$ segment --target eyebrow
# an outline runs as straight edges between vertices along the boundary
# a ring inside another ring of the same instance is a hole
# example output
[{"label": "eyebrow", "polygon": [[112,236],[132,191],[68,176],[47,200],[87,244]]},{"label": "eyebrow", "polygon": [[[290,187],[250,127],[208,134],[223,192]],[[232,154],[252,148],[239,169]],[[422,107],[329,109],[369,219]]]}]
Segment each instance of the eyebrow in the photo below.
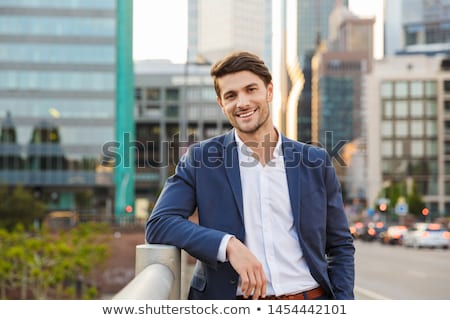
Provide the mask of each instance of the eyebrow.
[{"label": "eyebrow", "polygon": [[[253,86],[258,86],[258,83],[254,82],[251,83],[243,87],[244,88],[248,89],[249,88]],[[233,93],[237,91],[238,90],[231,90],[224,92],[223,95],[224,96],[230,93]]]}]

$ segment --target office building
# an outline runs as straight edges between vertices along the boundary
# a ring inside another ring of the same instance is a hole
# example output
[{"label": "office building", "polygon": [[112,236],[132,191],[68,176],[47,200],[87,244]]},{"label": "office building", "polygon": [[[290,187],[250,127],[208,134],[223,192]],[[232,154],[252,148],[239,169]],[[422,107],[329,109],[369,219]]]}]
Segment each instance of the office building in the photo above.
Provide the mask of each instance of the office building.
[{"label": "office building", "polygon": [[[367,164],[364,160],[364,149],[366,136],[365,115],[363,99],[366,90],[363,85],[364,75],[371,72],[373,61],[373,30],[374,18],[360,18],[349,11],[347,7],[338,4],[331,13],[329,21],[329,38],[319,46],[311,60],[312,79],[311,84],[312,101],[311,124],[312,141],[316,142],[325,147],[336,162],[336,168],[344,187],[347,200],[365,198],[365,185],[360,183],[360,179],[354,179],[359,175],[364,177],[367,170]],[[348,159],[344,159],[343,155],[345,147]],[[359,153],[358,160],[351,161]],[[355,170],[359,170],[360,174],[356,174]],[[351,146],[345,146],[351,142]],[[351,149],[353,154],[349,155]]]},{"label": "office building", "polygon": [[246,50],[254,53],[262,57],[267,62],[271,62],[271,40],[272,36],[271,27],[271,6],[272,0],[250,0],[246,1],[236,0],[189,0],[188,5],[189,14],[188,19],[188,62],[203,62],[208,61],[213,63],[218,59],[233,51],[240,50]]},{"label": "office building", "polygon": [[385,51],[387,55],[404,54],[418,54],[420,53],[429,55],[436,54],[450,54],[450,0],[390,0],[385,2]]},{"label": "office building", "polygon": [[136,199],[148,199],[154,202],[168,176],[173,173],[180,156],[186,151],[187,146],[197,141],[206,139],[229,130],[230,126],[217,103],[213,83],[209,73],[211,66],[207,64],[176,64],[163,60],[150,60],[135,62],[135,88],[136,150]]},{"label": "office building", "polygon": [[0,144],[2,160],[0,164],[0,184],[10,186],[21,184],[32,191],[37,198],[44,200],[49,210],[65,209],[96,214],[112,214],[114,207],[114,167],[103,166],[104,156],[102,148],[105,144],[116,140],[116,121],[121,121],[116,116],[116,84],[116,79],[117,9],[115,0],[84,0],[62,1],[42,0],[36,1],[14,0],[1,0],[0,5]]},{"label": "office building", "polygon": [[312,84],[311,82],[312,72],[311,60],[316,50],[321,42],[328,38],[329,34],[329,18],[335,6],[343,6],[348,7],[348,0],[326,0],[322,1],[308,0],[298,0],[298,61],[304,74],[304,87],[299,98],[298,105],[298,138],[300,141],[309,142],[313,141],[312,132],[311,114]]},{"label": "office building", "polygon": [[367,91],[368,134],[367,138],[369,177],[367,188],[369,203],[374,204],[380,196],[382,188],[392,183],[403,183],[415,186],[429,209],[431,218],[450,214],[450,60],[439,56],[430,57],[423,55],[408,55],[406,56],[391,56],[374,63],[373,72],[367,76],[366,86],[371,89]]}]

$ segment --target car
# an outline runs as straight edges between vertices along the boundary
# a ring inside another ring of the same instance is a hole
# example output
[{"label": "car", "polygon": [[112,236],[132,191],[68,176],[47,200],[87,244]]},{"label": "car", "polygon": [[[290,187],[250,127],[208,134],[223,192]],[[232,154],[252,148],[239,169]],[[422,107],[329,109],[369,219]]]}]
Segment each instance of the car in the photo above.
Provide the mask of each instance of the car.
[{"label": "car", "polygon": [[450,241],[450,232],[445,229],[441,224],[437,223],[430,223],[422,222],[420,223],[416,223],[404,234],[403,239],[403,245],[407,247],[422,248],[439,248],[448,249]]},{"label": "car", "polygon": [[364,224],[361,222],[357,222],[350,226],[350,231],[354,239],[359,239],[362,233],[364,228]]},{"label": "car", "polygon": [[388,227],[386,231],[381,234],[380,235],[380,239],[381,243],[386,244],[396,245],[402,244],[404,234],[408,231],[408,228],[404,225],[393,225]]},{"label": "car", "polygon": [[369,222],[365,227],[364,225],[362,232],[360,236],[361,240],[366,241],[373,241],[379,239],[380,234],[382,234],[386,229],[386,228],[383,222],[379,222],[373,223],[375,222]]}]

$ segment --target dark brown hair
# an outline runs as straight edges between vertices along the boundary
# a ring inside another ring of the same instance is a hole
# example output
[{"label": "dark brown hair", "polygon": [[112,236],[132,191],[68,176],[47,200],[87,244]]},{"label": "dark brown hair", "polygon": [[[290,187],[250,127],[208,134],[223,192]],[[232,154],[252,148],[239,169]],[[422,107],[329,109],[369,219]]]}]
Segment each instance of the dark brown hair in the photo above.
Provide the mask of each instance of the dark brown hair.
[{"label": "dark brown hair", "polygon": [[222,59],[217,62],[212,66],[210,74],[214,81],[214,86],[217,96],[220,97],[220,90],[217,79],[224,76],[229,74],[234,73],[241,71],[249,71],[255,74],[263,81],[266,86],[271,82],[272,78],[271,74],[269,70],[263,61],[256,55],[252,53],[243,51],[240,51],[229,54]]}]

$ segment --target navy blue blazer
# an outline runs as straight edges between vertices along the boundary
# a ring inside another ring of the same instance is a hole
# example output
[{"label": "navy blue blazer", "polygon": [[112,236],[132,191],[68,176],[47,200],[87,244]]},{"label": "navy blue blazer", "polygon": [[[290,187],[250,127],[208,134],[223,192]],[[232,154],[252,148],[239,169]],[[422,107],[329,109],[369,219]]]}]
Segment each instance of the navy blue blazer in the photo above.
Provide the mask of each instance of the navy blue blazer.
[{"label": "navy blue blazer", "polygon": [[[243,203],[237,147],[233,129],[227,133],[191,146],[178,164],[174,175],[168,179],[146,224],[146,239],[148,243],[173,245],[183,249],[198,259],[194,272],[188,298],[193,299],[235,299],[238,280],[238,275],[228,261],[224,263],[217,261],[218,248],[225,233],[235,235],[240,241],[245,242],[245,232],[243,220]],[[282,136],[282,145],[289,190],[290,201],[300,245],[312,276],[326,291],[331,299],[354,299],[354,246],[344,211],[340,185],[327,152],[321,148],[294,141]],[[199,223],[194,223],[187,219],[197,210]]]}]

